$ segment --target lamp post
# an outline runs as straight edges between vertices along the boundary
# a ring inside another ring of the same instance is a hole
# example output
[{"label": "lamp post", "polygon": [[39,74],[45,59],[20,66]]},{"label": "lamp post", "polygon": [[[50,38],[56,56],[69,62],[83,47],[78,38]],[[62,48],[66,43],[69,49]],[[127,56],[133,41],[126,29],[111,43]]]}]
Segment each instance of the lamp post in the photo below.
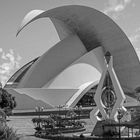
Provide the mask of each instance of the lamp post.
[{"label": "lamp post", "polygon": [[60,118],[60,109],[63,107],[60,105],[57,106],[57,108],[59,109],[58,112]]},{"label": "lamp post", "polygon": [[121,134],[120,125],[120,121],[122,117],[121,112],[121,108],[119,108],[118,111],[118,116],[117,116],[119,123],[119,139],[121,139]]},{"label": "lamp post", "polygon": [[41,111],[42,113],[44,108],[39,106],[35,108],[35,111],[38,113],[39,117],[39,128],[41,128],[40,125],[40,113]]},{"label": "lamp post", "polygon": [[68,106],[69,105],[64,105],[65,111],[64,109],[65,119],[66,117],[66,113],[67,111],[66,110]]},{"label": "lamp post", "polygon": [[38,114],[40,119],[40,115],[42,114],[39,113],[43,112],[44,108],[39,106],[35,108],[35,110]]},{"label": "lamp post", "polygon": [[61,115],[60,114],[60,109],[64,106],[60,105],[59,105],[57,106],[58,110],[58,115],[59,115],[57,119],[58,126],[60,129],[60,119]]},{"label": "lamp post", "polygon": [[78,112],[78,118],[80,121],[80,118],[82,107],[81,105],[77,105],[76,108]]}]

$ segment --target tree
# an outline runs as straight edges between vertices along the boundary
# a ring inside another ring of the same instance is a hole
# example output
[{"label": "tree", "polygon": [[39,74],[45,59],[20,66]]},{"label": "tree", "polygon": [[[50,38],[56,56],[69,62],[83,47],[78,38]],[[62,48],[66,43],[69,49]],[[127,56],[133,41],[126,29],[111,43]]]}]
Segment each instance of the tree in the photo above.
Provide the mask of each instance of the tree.
[{"label": "tree", "polygon": [[140,93],[140,86],[135,89],[136,93]]},{"label": "tree", "polygon": [[140,91],[140,87],[139,85],[136,89],[135,87],[135,91],[137,95],[137,99],[140,103],[140,96],[139,95]]},{"label": "tree", "polygon": [[0,108],[3,109],[3,110],[6,114],[8,117],[12,112],[12,111],[16,106],[16,104],[15,97],[14,97],[5,90],[6,89],[0,88]]}]

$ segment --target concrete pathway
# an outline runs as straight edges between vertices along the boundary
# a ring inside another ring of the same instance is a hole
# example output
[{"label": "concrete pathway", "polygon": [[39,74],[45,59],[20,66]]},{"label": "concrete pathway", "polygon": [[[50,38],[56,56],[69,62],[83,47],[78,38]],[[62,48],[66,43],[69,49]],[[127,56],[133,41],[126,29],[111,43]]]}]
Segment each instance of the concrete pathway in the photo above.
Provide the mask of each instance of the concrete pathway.
[{"label": "concrete pathway", "polygon": [[44,140],[40,138],[37,138],[33,136],[35,132],[34,127],[34,126],[31,120],[33,117],[26,117],[22,116],[24,117],[20,116],[22,117],[18,116],[20,117],[10,117],[10,121],[8,122],[8,126],[13,128],[19,136],[20,138],[20,140]]}]

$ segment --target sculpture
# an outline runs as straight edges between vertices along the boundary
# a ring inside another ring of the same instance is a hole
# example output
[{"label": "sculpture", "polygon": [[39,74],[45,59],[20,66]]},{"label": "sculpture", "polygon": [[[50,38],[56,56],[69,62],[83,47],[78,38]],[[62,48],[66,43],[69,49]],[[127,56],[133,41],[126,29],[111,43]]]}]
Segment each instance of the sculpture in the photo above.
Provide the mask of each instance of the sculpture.
[{"label": "sculpture", "polygon": [[[98,121],[107,120],[111,120],[118,121],[117,114],[118,116],[118,109],[120,109],[120,108],[126,111],[126,110],[123,105],[123,104],[125,100],[126,99],[123,91],[117,77],[113,68],[113,58],[109,52],[108,51],[105,55],[106,63],[106,67],[105,67],[103,72],[98,86],[95,94],[94,99],[96,103],[96,108],[90,112],[90,118],[94,125],[93,126],[93,131],[95,126]],[[98,117],[98,113],[100,112],[101,114],[101,118]],[[94,132],[91,133],[92,136]]]}]

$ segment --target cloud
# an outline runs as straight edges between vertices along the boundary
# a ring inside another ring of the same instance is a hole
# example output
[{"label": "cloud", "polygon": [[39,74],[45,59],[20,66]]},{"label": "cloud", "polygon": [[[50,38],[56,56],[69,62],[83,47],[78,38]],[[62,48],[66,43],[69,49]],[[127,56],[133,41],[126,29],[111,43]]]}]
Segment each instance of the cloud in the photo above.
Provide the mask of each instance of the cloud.
[{"label": "cloud", "polygon": [[118,18],[121,14],[122,10],[123,12],[129,3],[130,4],[132,0],[109,0],[109,2],[107,6],[103,11],[105,14],[110,16],[114,19],[118,19]]},{"label": "cloud", "polygon": [[4,52],[2,48],[0,48],[0,56],[1,60],[0,69],[0,80],[3,86],[9,78],[10,78],[14,71],[15,72],[18,68],[19,70],[20,64],[20,60],[22,59],[20,55],[19,54],[15,54],[13,50],[11,49],[10,48],[9,52]]},{"label": "cloud", "polygon": [[130,35],[129,39],[133,45],[138,42],[140,38],[140,34],[136,34],[131,36]]},{"label": "cloud", "polygon": [[137,55],[138,55],[140,61],[140,50],[139,46],[140,36],[140,26],[139,28],[135,30],[134,34],[133,34],[129,37],[128,37],[130,41],[133,45],[135,50],[136,50]]},{"label": "cloud", "polygon": [[139,28],[135,30],[134,34],[133,34],[129,37],[128,37],[132,44],[135,45],[139,40],[140,42],[140,28]]},{"label": "cloud", "polygon": [[140,49],[139,48],[135,48],[135,50],[140,61]]}]

